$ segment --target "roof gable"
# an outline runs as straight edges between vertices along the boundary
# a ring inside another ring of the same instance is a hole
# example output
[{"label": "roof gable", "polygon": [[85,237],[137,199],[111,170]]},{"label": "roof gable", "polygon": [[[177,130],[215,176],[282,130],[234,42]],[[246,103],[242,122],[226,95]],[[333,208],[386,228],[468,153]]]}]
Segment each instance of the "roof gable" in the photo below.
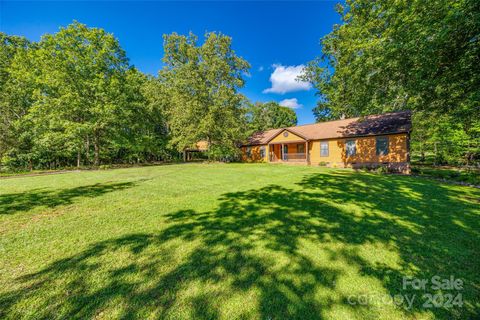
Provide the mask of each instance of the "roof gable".
[{"label": "roof gable", "polygon": [[300,134],[298,134],[291,129],[284,129],[282,130],[281,130],[276,134],[269,140],[265,143],[268,143],[273,142],[271,143],[278,142],[276,143],[285,142],[298,141],[309,140]]}]

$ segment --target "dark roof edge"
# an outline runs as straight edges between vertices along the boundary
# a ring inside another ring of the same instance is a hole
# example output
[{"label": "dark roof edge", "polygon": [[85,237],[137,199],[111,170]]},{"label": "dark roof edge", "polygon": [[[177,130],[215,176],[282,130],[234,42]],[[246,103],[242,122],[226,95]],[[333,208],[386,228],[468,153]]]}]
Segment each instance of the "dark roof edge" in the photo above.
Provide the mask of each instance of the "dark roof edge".
[{"label": "dark roof edge", "polygon": [[360,119],[364,120],[367,118],[371,117],[388,115],[400,113],[407,113],[412,114],[412,110],[403,110],[401,111],[394,111],[383,113],[379,113],[367,115],[352,117],[342,119],[338,119],[326,121],[311,123],[307,124],[297,125],[292,127],[288,127],[278,128],[279,129],[284,129],[300,127],[305,126],[315,125],[319,124],[336,122],[341,121],[356,119]]}]

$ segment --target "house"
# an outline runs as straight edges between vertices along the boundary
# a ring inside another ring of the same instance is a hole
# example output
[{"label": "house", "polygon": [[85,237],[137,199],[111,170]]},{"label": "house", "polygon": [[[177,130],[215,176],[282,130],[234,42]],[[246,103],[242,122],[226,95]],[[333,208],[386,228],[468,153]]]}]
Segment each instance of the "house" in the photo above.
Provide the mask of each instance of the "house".
[{"label": "house", "polygon": [[408,173],[410,160],[409,151],[410,147],[409,142],[411,127],[411,112],[403,111],[356,118],[345,119],[269,130],[253,134],[242,147],[242,161],[253,162],[292,163],[314,165],[323,165],[333,167],[351,167],[356,168],[385,166],[390,170]]}]

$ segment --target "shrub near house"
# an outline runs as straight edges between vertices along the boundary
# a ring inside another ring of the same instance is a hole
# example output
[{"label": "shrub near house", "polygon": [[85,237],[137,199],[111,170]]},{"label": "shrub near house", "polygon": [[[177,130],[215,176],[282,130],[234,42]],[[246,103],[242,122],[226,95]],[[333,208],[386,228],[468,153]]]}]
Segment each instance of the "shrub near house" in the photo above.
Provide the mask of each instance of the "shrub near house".
[{"label": "shrub near house", "polygon": [[375,167],[384,166],[392,170],[406,173],[409,172],[409,139],[411,127],[411,115],[408,111],[375,115],[359,118],[352,118],[306,125],[275,129],[254,133],[242,147],[243,161],[257,161],[312,164],[316,165],[323,164],[334,167]]}]

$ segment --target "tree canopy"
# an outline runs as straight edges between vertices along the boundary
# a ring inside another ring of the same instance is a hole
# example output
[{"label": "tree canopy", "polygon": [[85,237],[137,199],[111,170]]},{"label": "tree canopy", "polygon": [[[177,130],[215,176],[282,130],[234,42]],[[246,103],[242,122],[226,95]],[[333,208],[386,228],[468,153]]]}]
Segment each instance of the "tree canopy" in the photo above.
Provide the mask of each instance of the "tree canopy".
[{"label": "tree canopy", "polygon": [[282,106],[277,103],[272,101],[273,102],[261,103],[247,103],[246,110],[248,124],[250,132],[254,132],[277,128],[293,126],[297,125],[297,117],[295,111],[290,108]]},{"label": "tree canopy", "polygon": [[[206,33],[202,44],[194,34],[182,35],[174,33],[164,36],[164,66],[155,77],[144,74],[131,65],[117,38],[104,30],[75,22],[53,34],[45,34],[38,43],[0,32],[0,165],[18,168],[42,168],[162,160],[177,157],[180,152],[202,140],[209,142],[211,158],[233,158],[238,151],[237,147],[251,132],[296,125],[297,119],[294,111],[275,102],[251,104],[239,91],[244,85],[250,64],[232,50],[232,39],[220,33]],[[343,22],[322,39],[322,54],[308,65],[300,79],[313,83],[319,95],[318,105],[313,111],[318,121],[408,109],[414,111],[413,119],[412,148],[424,158],[428,150],[440,144],[448,146],[442,158],[446,162],[467,162],[480,157],[480,150],[470,148],[472,140],[479,142],[480,133],[480,2],[474,0],[390,1],[347,0],[344,4],[336,6]],[[462,145],[468,145],[470,149],[458,149]]]},{"label": "tree canopy", "polygon": [[[310,63],[301,79],[311,81],[318,91],[319,101],[314,113],[318,121],[330,120],[344,116],[356,116],[408,109],[414,111],[414,128],[423,129],[420,124],[427,123],[438,132],[447,120],[449,129],[463,131],[453,134],[449,138],[461,137],[472,139],[480,136],[480,2],[473,0],[396,1],[392,0],[371,1],[367,0],[347,0],[344,5],[336,6],[342,19],[342,24],[334,26],[334,30],[322,39],[322,55]],[[414,144],[423,135],[414,133]],[[433,120],[440,117],[444,120],[438,122]]]},{"label": "tree canopy", "polygon": [[373,1],[361,0],[348,0],[345,5],[338,5],[338,10],[341,15],[343,24],[335,26],[333,31],[322,39],[323,57],[310,63],[306,77],[315,84],[321,95],[320,108],[328,108],[334,114],[356,115],[375,112],[383,112],[408,108],[416,110],[449,112],[478,117],[479,111],[480,66],[479,62],[480,2],[471,0],[452,1],[446,0],[401,2],[390,0]]},{"label": "tree canopy", "polygon": [[199,46],[197,36],[191,34],[185,36],[174,33],[164,36],[164,47],[165,55],[163,59],[165,66],[159,73],[160,85],[171,134],[171,143],[179,152],[201,140],[206,140],[212,151],[219,148],[225,151],[236,153],[236,144],[244,138],[241,104],[244,98],[238,91],[244,84],[243,75],[250,67],[247,61],[236,55],[231,46],[232,41],[230,37],[216,33],[207,33],[203,44]]},{"label": "tree canopy", "polygon": [[9,150],[10,146],[14,145],[20,150],[29,148],[29,139],[22,134],[23,130],[21,121],[26,114],[32,102],[33,87],[31,79],[27,77],[23,79],[18,79],[12,74],[14,70],[19,68],[19,64],[24,65],[33,66],[26,58],[27,50],[34,45],[24,38],[13,36],[9,36],[0,32],[0,112],[1,116],[0,121],[0,159]]},{"label": "tree canopy", "polygon": [[147,76],[131,65],[118,40],[104,30],[75,22],[55,33],[44,35],[39,42],[30,42],[23,38],[0,33],[0,112],[2,116],[0,127],[0,164],[13,168],[55,168],[61,166],[99,165],[103,163],[118,163],[172,159],[178,156],[178,152],[193,145],[200,140],[206,140],[210,143],[212,155],[219,158],[235,155],[237,144],[245,138],[246,119],[242,104],[245,98],[237,91],[244,85],[243,75],[249,70],[249,64],[232,50],[230,37],[215,33],[206,34],[204,43],[200,46],[195,35],[182,36],[175,33],[164,37],[164,66],[157,77]]}]

